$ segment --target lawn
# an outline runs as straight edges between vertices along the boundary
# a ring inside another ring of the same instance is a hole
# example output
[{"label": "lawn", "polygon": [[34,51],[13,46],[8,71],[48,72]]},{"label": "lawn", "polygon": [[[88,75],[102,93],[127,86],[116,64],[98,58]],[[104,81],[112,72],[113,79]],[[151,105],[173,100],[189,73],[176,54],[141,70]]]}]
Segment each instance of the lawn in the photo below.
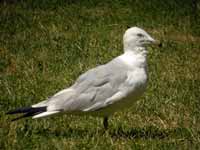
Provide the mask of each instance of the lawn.
[{"label": "lawn", "polygon": [[[191,2],[186,0],[181,1],[133,0],[107,0],[103,1],[97,0],[70,0],[66,1],[62,0],[39,0],[17,1],[13,0],[8,2],[0,2],[0,120],[0,149],[5,150],[39,149],[37,150],[74,149],[163,149],[169,150],[178,149],[200,149],[200,27],[200,3],[194,5],[195,1]],[[122,36],[128,26],[137,26],[145,29],[151,35],[162,42],[162,47],[148,47],[149,81],[147,91],[137,102],[133,107],[122,112],[118,112],[109,118],[109,129],[105,131],[102,124],[102,119],[89,116],[72,116],[66,115],[35,120],[27,119],[11,122],[12,117],[4,114],[9,110],[19,107],[31,105],[45,99],[60,90],[71,85],[79,75],[89,69],[106,62],[123,53]]]}]

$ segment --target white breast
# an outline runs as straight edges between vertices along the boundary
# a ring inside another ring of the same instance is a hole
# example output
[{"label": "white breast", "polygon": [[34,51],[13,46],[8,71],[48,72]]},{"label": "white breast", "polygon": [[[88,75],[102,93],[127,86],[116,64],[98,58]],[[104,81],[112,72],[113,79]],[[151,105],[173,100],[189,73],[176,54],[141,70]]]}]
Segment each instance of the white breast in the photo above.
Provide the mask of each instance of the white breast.
[{"label": "white breast", "polygon": [[127,79],[125,82],[124,87],[122,87],[122,91],[124,89],[128,89],[127,97],[119,101],[118,103],[114,104],[112,108],[121,110],[119,109],[127,108],[133,105],[133,104],[138,98],[140,96],[143,94],[146,88],[147,82],[147,70],[146,57],[142,55],[131,53],[132,52],[128,53],[127,52],[125,53],[118,58],[125,63],[130,69],[127,73]]},{"label": "white breast", "polygon": [[136,68],[146,68],[147,65],[146,60],[146,56],[143,52],[139,53],[135,53],[131,51],[128,51],[126,52],[122,55],[118,57],[118,58],[128,66],[133,69]]},{"label": "white breast", "polygon": [[131,107],[138,98],[140,96],[143,94],[146,88],[147,82],[146,58],[143,56],[133,54],[129,53],[130,54],[126,53],[122,55],[118,57],[118,58],[128,66],[129,70],[127,73],[127,78],[126,80],[120,89],[121,91],[126,93],[127,96],[113,104],[103,110],[103,113],[112,114],[113,112],[125,109]]}]

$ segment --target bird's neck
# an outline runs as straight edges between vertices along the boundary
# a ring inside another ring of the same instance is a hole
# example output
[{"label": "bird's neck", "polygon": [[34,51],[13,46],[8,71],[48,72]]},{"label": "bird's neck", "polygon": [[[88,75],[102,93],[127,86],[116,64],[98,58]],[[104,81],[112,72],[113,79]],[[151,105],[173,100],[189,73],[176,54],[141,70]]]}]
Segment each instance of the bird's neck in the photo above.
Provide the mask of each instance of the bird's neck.
[{"label": "bird's neck", "polygon": [[124,54],[120,56],[122,57],[119,57],[123,60],[122,61],[129,65],[133,66],[144,67],[146,66],[146,58],[147,52],[145,48],[146,47],[136,47],[133,49],[128,49],[124,50]]},{"label": "bird's neck", "polygon": [[131,48],[127,49],[124,49],[124,53],[134,54],[135,55],[140,55],[146,57],[147,53],[147,51],[145,47],[138,46],[136,47]]}]

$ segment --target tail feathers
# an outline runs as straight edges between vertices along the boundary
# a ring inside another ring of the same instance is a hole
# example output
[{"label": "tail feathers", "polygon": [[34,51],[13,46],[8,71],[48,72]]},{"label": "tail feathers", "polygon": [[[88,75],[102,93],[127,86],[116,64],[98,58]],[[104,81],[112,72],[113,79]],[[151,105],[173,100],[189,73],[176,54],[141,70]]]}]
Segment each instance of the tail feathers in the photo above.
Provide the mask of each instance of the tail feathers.
[{"label": "tail feathers", "polygon": [[23,115],[18,117],[14,119],[11,120],[14,121],[15,121],[19,119],[27,117],[34,116],[47,111],[47,107],[45,106],[43,107],[27,107],[21,108],[11,111],[7,112],[7,114],[14,114],[23,113]]}]

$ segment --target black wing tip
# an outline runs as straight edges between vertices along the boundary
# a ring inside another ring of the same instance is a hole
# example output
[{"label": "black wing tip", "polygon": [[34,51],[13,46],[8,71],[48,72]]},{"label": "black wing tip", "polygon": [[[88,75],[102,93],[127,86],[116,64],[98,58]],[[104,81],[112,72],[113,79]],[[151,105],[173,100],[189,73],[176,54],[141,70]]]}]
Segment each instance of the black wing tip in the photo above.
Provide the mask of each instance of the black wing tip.
[{"label": "black wing tip", "polygon": [[5,113],[10,115],[11,114],[24,113],[25,113],[32,109],[32,107],[24,107],[20,108],[6,112],[8,113]]},{"label": "black wing tip", "polygon": [[47,107],[45,106],[41,107],[26,107],[20,108],[13,110],[7,112],[6,114],[10,115],[15,114],[23,114],[23,115],[13,119],[10,121],[15,121],[20,119],[23,118],[33,116],[40,113],[45,112],[47,111]]}]

